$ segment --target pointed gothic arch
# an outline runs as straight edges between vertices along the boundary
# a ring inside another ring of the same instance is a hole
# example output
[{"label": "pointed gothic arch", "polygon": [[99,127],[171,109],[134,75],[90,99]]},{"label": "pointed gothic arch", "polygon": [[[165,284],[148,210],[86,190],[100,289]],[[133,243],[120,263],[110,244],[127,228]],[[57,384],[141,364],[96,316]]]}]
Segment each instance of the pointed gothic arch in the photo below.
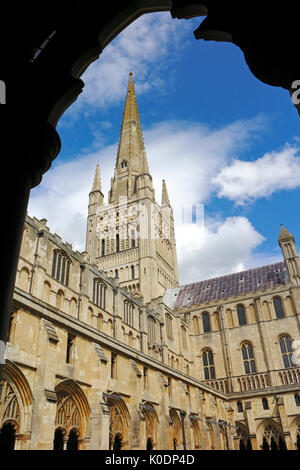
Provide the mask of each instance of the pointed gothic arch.
[{"label": "pointed gothic arch", "polygon": [[[0,383],[0,436],[1,446],[6,446],[8,442],[12,443],[13,434],[17,440],[22,439],[26,439],[26,435],[30,433],[31,427],[31,423],[33,396],[30,387],[26,378],[20,369],[11,361],[6,361],[2,369],[2,373]],[[4,436],[8,437],[9,434],[12,438],[8,441],[3,440]],[[17,442],[12,448],[18,448]]]},{"label": "pointed gothic arch", "polygon": [[259,447],[263,450],[280,450],[286,446],[283,431],[281,425],[271,418],[267,418],[262,421],[258,427],[257,432],[257,439]]},{"label": "pointed gothic arch", "polygon": [[80,447],[80,443],[88,436],[88,431],[90,408],[86,397],[80,386],[73,380],[67,378],[57,384],[54,389],[57,396],[57,406],[55,422],[55,430],[54,443],[55,441],[55,437],[60,432],[56,429],[60,429],[61,434],[67,438],[67,450],[74,450]]},{"label": "pointed gothic arch", "polygon": [[[146,436],[147,450],[151,450],[156,449],[158,442],[158,431],[159,421],[157,413],[154,406],[151,402],[146,402],[140,405],[140,409],[142,413],[145,417],[146,425]],[[151,449],[150,448],[150,441],[151,443]]]},{"label": "pointed gothic arch", "polygon": [[179,415],[176,409],[174,408],[170,408],[169,412],[170,422],[170,435],[171,449],[176,450],[182,446],[182,440],[181,421]]},{"label": "pointed gothic arch", "polygon": [[109,442],[109,450],[119,450],[128,448],[128,435],[130,423],[130,414],[127,406],[125,402],[121,396],[117,394],[106,394],[105,392],[104,396],[110,410]]}]

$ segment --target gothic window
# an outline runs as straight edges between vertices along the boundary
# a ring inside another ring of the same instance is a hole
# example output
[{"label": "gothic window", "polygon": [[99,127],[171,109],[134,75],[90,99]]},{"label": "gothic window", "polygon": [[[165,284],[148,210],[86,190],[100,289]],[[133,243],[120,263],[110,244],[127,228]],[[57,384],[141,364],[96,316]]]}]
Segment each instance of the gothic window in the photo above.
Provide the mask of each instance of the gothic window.
[{"label": "gothic window", "polygon": [[121,164],[121,168],[126,168],[127,166],[127,161],[126,160],[122,160]]},{"label": "gothic window", "polygon": [[300,406],[300,397],[299,393],[295,393],[294,395],[295,401],[296,406]]},{"label": "gothic window", "polygon": [[136,244],[135,235],[135,231],[133,230],[131,230],[131,248],[135,248]]},{"label": "gothic window", "polygon": [[134,265],[131,265],[131,278],[132,280],[135,279],[135,272]]},{"label": "gothic window", "polygon": [[187,335],[186,330],[184,326],[181,326],[182,341],[183,347],[183,348],[187,348]]},{"label": "gothic window", "polygon": [[273,299],[273,303],[275,311],[275,312],[277,319],[280,319],[285,317],[284,311],[283,308],[282,301],[280,297],[276,297]]},{"label": "gothic window", "polygon": [[102,257],[105,256],[105,239],[102,239],[101,242],[101,255]]},{"label": "gothic window", "polygon": [[211,330],[210,319],[209,314],[208,312],[204,312],[202,315],[202,317],[203,329],[204,333],[210,332]]},{"label": "gothic window", "polygon": [[101,281],[98,279],[94,279],[93,290],[93,303],[100,307],[100,308],[105,309],[106,303],[106,292],[107,288],[105,284]]},{"label": "gothic window", "polygon": [[116,237],[116,252],[119,252],[120,250],[120,245],[119,234],[117,234]]},{"label": "gothic window", "polygon": [[264,410],[268,410],[269,408],[268,402],[267,398],[264,397],[262,400],[262,405]]},{"label": "gothic window", "polygon": [[143,369],[143,378],[144,386],[144,390],[147,390],[148,388],[148,369],[149,368],[145,367]]},{"label": "gothic window", "polygon": [[172,319],[171,315],[167,313],[166,313],[165,317],[166,327],[166,334],[169,339],[173,339]]},{"label": "gothic window", "polygon": [[237,401],[237,411],[240,413],[244,412],[243,411],[243,406],[241,401]]},{"label": "gothic window", "polygon": [[213,379],[215,379],[215,371],[213,357],[212,351],[209,349],[205,349],[202,354],[203,365],[204,369],[204,376],[206,380]]},{"label": "gothic window", "polygon": [[294,367],[295,365],[293,359],[293,354],[292,343],[291,339],[289,335],[283,335],[279,338],[279,342],[283,361],[284,365],[285,368]]},{"label": "gothic window", "polygon": [[246,342],[242,344],[242,354],[244,365],[245,373],[247,374],[256,373],[256,369],[254,357],[252,344],[250,342]]},{"label": "gothic window", "polygon": [[69,285],[70,265],[71,263],[67,255],[62,252],[56,250],[53,252],[52,273],[52,277],[59,281],[67,286]]},{"label": "gothic window", "polygon": [[67,340],[66,357],[66,363],[71,363],[73,358],[73,352],[74,348],[75,336],[69,333],[68,334]]},{"label": "gothic window", "polygon": [[[7,428],[3,429],[4,427],[3,425],[0,432],[0,440],[1,450],[9,450],[6,446],[8,443],[6,438],[9,432],[11,438],[13,430],[18,430],[20,423],[20,410],[19,405],[16,394],[14,390],[8,381],[4,380],[0,382],[0,428],[2,423],[10,422],[14,429]],[[12,445],[12,442],[9,443]],[[14,445],[14,439],[13,442]]]},{"label": "gothic window", "polygon": [[152,316],[148,316],[148,321],[147,319],[148,325],[148,333],[150,342],[155,342],[156,336],[156,329],[155,320]]},{"label": "gothic window", "polygon": [[[54,440],[54,446],[61,446],[63,437],[65,434],[68,435],[67,450],[75,450],[78,448],[73,441],[77,441],[72,434],[72,430],[78,438],[80,426],[80,414],[77,405],[75,401],[71,395],[65,391],[60,391],[56,393],[58,398],[57,403],[57,409],[55,422],[56,428]],[[57,431],[59,428],[61,432]]]},{"label": "gothic window", "polygon": [[134,326],[134,307],[132,303],[125,300],[124,303],[124,322],[129,325],[132,326]]},{"label": "gothic window", "polygon": [[239,325],[241,326],[247,324],[246,316],[245,312],[245,308],[244,305],[240,304],[237,306],[237,310]]},{"label": "gothic window", "polygon": [[115,353],[111,353],[111,377],[112,379],[116,379],[116,369],[117,355]]}]

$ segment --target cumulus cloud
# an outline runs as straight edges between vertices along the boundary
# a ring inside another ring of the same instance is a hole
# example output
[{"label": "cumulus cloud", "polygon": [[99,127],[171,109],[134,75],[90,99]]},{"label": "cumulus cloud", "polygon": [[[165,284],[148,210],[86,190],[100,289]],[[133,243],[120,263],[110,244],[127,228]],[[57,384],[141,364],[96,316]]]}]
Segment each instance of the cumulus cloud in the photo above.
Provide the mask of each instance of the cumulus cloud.
[{"label": "cumulus cloud", "polygon": [[283,150],[270,152],[253,161],[243,161],[235,159],[228,165],[223,168],[213,181],[218,187],[218,196],[227,198],[241,205],[251,202],[258,198],[267,197],[277,191],[294,189],[300,186],[300,164],[299,147],[286,146]]},{"label": "cumulus cloud", "polygon": [[[208,221],[203,232],[201,225],[193,224],[188,220],[182,218],[182,209],[198,203],[207,203],[214,190],[212,180],[222,166],[231,160],[234,153],[245,146],[262,124],[259,119],[250,121],[239,121],[221,129],[213,130],[199,124],[177,121],[159,123],[143,132],[150,170],[156,192],[156,200],[160,203],[162,178],[166,179],[169,196],[174,210],[176,225],[176,235],[181,279],[184,283],[225,272],[231,272],[247,265],[251,257],[251,251],[263,240],[247,219],[241,218],[216,222]],[[88,197],[92,184],[96,164],[100,163],[103,192],[107,203],[107,195],[113,173],[117,150],[117,143],[80,156],[72,161],[58,162],[45,174],[41,185],[32,191],[29,204],[29,214],[41,218],[47,218],[51,231],[57,232],[64,240],[73,244],[73,248],[83,251],[85,247],[85,237]],[[235,242],[238,233],[239,248]]]},{"label": "cumulus cloud", "polygon": [[161,12],[156,14],[144,15],[132,23],[111,42],[104,50],[97,61],[91,64],[81,77],[85,84],[83,92],[72,106],[64,115],[59,124],[64,126],[78,117],[81,112],[87,115],[95,108],[101,108],[120,103],[124,98],[124,90],[127,86],[129,72],[133,70],[135,81],[135,88],[138,94],[154,91],[164,92],[166,83],[170,84],[175,69],[171,67],[177,60],[189,41],[193,40],[192,32],[198,22],[193,19],[185,22],[171,18],[170,12]]},{"label": "cumulus cloud", "polygon": [[177,228],[177,242],[179,257],[179,265],[180,283],[185,284],[244,270],[252,266],[253,251],[264,241],[264,237],[259,233],[255,229],[249,220],[244,217],[229,217],[222,221],[205,224],[202,226],[194,224],[179,225]]}]

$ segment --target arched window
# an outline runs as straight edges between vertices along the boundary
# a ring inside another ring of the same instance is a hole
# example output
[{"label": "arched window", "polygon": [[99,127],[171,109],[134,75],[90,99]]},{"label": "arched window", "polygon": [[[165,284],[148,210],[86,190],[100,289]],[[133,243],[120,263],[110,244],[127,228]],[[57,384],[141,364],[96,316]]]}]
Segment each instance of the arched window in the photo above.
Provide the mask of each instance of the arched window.
[{"label": "arched window", "polygon": [[247,324],[246,314],[245,313],[245,309],[244,305],[240,304],[237,306],[237,310],[239,325],[241,326]]},{"label": "arched window", "polygon": [[250,342],[246,342],[242,344],[242,354],[244,365],[245,373],[247,374],[256,373],[256,369],[252,346]]},{"label": "arched window", "polygon": [[199,317],[195,316],[193,318],[193,324],[194,332],[195,334],[199,334],[200,330],[199,332],[199,325],[198,318]]},{"label": "arched window", "polygon": [[296,406],[300,406],[300,397],[299,393],[295,393],[294,395],[295,401]]},{"label": "arched window", "polygon": [[212,351],[209,349],[205,349],[202,354],[203,363],[204,371],[204,376],[206,380],[215,379],[215,373],[213,357]]},{"label": "arched window", "polygon": [[121,164],[121,168],[126,168],[127,166],[127,161],[126,160],[122,160]]},{"label": "arched window", "polygon": [[209,332],[211,331],[210,318],[209,314],[208,312],[204,312],[202,315],[202,317],[203,329],[204,333]]},{"label": "arched window", "polygon": [[152,316],[148,316],[148,321],[147,319],[148,325],[148,331],[149,339],[151,342],[155,342],[156,334],[156,329],[155,320]]},{"label": "arched window", "polygon": [[166,313],[165,317],[166,329],[166,334],[169,339],[173,339],[172,319],[171,315],[167,313]]},{"label": "arched window", "polygon": [[285,368],[294,367],[295,365],[293,359],[293,354],[292,343],[291,339],[289,335],[283,335],[279,338],[279,342],[283,361],[284,365]]},{"label": "arched window", "polygon": [[56,250],[53,252],[52,273],[52,277],[59,281],[67,286],[69,285],[70,265],[71,264],[70,260],[67,255],[63,252],[61,252]]},{"label": "arched window", "polygon": [[93,303],[105,310],[106,304],[106,292],[107,288],[105,284],[100,280],[98,279],[94,279],[93,290]]},{"label": "arched window", "polygon": [[135,270],[134,265],[131,265],[131,278],[132,280],[135,279]]},{"label": "arched window", "polygon": [[269,408],[268,402],[267,398],[264,397],[262,400],[262,405],[264,410],[268,410]]},{"label": "arched window", "polygon": [[237,401],[237,410],[239,413],[243,412],[243,406],[241,401]]},{"label": "arched window", "polygon": [[284,318],[285,316],[283,307],[281,298],[280,297],[276,297],[273,299],[273,303],[275,311],[275,312],[277,319]]},{"label": "arched window", "polygon": [[186,330],[184,326],[181,326],[181,330],[182,340],[183,348],[187,348],[187,337]]},{"label": "arched window", "polygon": [[116,252],[119,252],[120,248],[119,238],[119,234],[117,234],[116,237]]},{"label": "arched window", "polygon": [[132,303],[125,300],[124,303],[124,322],[129,325],[132,326],[134,326],[134,307]]}]

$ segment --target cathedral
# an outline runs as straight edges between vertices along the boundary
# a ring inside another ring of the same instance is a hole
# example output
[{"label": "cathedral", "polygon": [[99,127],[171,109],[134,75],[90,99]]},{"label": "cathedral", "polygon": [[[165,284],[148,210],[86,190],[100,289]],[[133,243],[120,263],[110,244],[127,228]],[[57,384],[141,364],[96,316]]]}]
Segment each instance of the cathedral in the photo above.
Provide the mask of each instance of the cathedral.
[{"label": "cathedral", "polygon": [[185,285],[179,285],[173,212],[166,185],[163,179],[161,203],[156,200],[145,150],[132,74],[130,73],[115,167],[106,204],[102,190],[100,168],[98,164],[89,197],[85,252],[76,251],[48,228],[46,219],[26,216],[13,300],[13,305],[0,389],[0,449],[41,450],[292,450],[300,450],[300,364],[299,357],[300,319],[300,264],[293,236],[282,225],[278,240],[282,253],[281,262]]}]

